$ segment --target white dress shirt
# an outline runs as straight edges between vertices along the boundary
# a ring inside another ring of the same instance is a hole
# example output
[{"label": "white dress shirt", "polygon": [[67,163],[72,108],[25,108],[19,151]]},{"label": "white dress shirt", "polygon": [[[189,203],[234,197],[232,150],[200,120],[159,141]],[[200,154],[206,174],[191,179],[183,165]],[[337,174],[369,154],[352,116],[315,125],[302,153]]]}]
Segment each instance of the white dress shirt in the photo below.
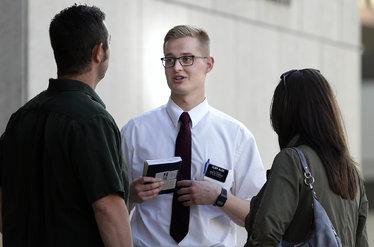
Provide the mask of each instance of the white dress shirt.
[{"label": "white dress shirt", "polygon": [[[258,193],[265,181],[265,173],[255,141],[254,137],[243,124],[229,116],[211,107],[206,100],[188,112],[192,121],[191,127],[192,139],[191,179],[203,179],[204,165],[209,158],[210,163],[229,170],[225,183],[216,182],[237,197],[248,200]],[[230,246],[236,246],[236,234],[234,222],[219,208],[212,205],[195,205],[190,207],[190,216],[189,231],[187,235],[178,245],[169,234],[173,193],[159,195],[154,199],[136,205],[131,220],[132,233],[135,246]],[[142,176],[144,159],[154,159],[169,158],[174,156],[176,139],[180,126],[178,120],[183,111],[170,99],[168,103],[131,120],[122,128],[122,150],[129,169],[129,177],[130,181]]]}]

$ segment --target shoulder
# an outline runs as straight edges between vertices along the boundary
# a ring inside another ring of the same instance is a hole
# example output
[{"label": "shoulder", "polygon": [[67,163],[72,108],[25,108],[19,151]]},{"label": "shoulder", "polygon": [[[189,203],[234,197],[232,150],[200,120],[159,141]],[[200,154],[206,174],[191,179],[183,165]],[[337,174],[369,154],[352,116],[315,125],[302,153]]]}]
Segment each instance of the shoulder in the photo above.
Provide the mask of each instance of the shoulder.
[{"label": "shoulder", "polygon": [[106,119],[111,122],[114,121],[111,115],[106,111],[105,106],[101,104],[92,97],[84,92],[78,91],[54,92],[45,91],[40,94],[28,102],[24,107],[24,111],[33,111],[44,112],[49,114],[53,114],[71,119],[83,123],[99,117]]},{"label": "shoulder", "polygon": [[[271,175],[276,174],[283,174],[287,175],[296,174],[300,174],[301,172],[301,165],[297,152],[292,148],[284,148],[275,156],[271,169]],[[294,172],[297,171],[297,173]]]},{"label": "shoulder", "polygon": [[31,99],[27,102],[15,112],[12,114],[11,118],[15,118],[18,116],[31,111],[36,110],[39,108],[39,107],[45,100],[47,92],[45,91],[43,91]]},{"label": "shoulder", "polygon": [[122,127],[121,132],[123,135],[136,129],[144,127],[148,125],[151,125],[156,123],[165,119],[167,113],[166,110],[166,105],[165,105],[158,107],[143,113],[131,119]]},{"label": "shoulder", "polygon": [[112,119],[111,115],[106,111],[105,106],[96,101],[90,96],[83,93],[70,93],[73,94],[69,96],[69,101],[66,105],[65,112],[79,118],[85,119],[89,119],[95,116],[100,116],[104,118],[107,118]]},{"label": "shoulder", "polygon": [[224,128],[231,130],[229,131],[234,131],[238,134],[246,137],[252,139],[254,139],[254,137],[250,130],[246,127],[243,123],[229,115],[211,106],[209,106],[209,111],[212,122],[217,124],[223,127]]},{"label": "shoulder", "polygon": [[[293,148],[284,148],[278,153],[274,159],[271,169],[271,174],[276,173],[288,174],[290,176],[295,176],[299,178],[303,178],[302,163],[300,157],[296,150]],[[323,173],[325,169],[319,169],[323,166],[316,152],[310,147],[305,145],[302,145],[298,147],[302,152],[303,156],[304,155],[310,170],[314,177],[321,177],[321,173]]]}]

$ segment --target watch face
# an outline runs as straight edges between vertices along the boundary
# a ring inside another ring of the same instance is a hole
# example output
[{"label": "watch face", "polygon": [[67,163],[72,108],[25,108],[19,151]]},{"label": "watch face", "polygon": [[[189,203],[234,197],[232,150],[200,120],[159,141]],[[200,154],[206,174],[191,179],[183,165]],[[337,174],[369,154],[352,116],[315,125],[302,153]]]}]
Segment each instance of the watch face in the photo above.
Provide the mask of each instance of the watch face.
[{"label": "watch face", "polygon": [[222,188],[221,193],[218,197],[215,203],[214,204],[215,206],[222,207],[225,203],[227,199],[227,193],[226,189]]},{"label": "watch face", "polygon": [[218,207],[222,207],[224,205],[225,201],[223,201],[219,200],[218,202],[217,200],[217,205]]}]

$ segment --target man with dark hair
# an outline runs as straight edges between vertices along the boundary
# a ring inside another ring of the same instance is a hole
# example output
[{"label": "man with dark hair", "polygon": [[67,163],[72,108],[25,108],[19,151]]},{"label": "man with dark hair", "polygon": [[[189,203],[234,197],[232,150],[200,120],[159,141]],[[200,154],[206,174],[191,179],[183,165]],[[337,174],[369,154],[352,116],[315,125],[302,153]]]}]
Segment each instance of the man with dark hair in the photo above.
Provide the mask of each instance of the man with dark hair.
[{"label": "man with dark hair", "polygon": [[[92,50],[98,43],[102,43],[102,47],[106,52],[108,48],[108,32],[104,24],[105,14],[96,7],[91,7],[88,10],[87,6],[75,6],[63,10],[52,19],[49,30],[51,43],[53,49],[58,71],[57,73],[59,77],[61,77],[67,74],[76,74],[86,72],[90,69],[91,55]],[[106,70],[102,70],[99,76],[99,80],[103,78]],[[105,62],[108,54],[104,53],[104,60]]]},{"label": "man with dark hair", "polygon": [[104,23],[105,15],[99,8],[85,5],[74,5],[63,10],[54,17],[50,25],[50,38],[57,66],[58,79],[50,79],[48,89],[31,100],[12,115],[5,131],[0,140],[0,206],[2,206],[2,220],[1,228],[4,246],[132,246],[128,211],[125,203],[128,199],[128,180],[120,149],[120,133],[112,117],[105,109],[105,105],[94,90],[99,81],[103,78],[108,67],[109,53],[108,43],[109,35]]}]

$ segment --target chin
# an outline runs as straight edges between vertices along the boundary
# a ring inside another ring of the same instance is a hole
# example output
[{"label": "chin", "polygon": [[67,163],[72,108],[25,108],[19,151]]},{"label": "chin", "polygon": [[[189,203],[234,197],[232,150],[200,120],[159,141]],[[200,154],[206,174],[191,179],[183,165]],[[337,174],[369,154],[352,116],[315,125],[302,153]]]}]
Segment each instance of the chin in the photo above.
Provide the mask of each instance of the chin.
[{"label": "chin", "polygon": [[98,74],[98,79],[101,80],[105,77],[106,73],[106,70],[102,70],[104,71],[100,71]]},{"label": "chin", "polygon": [[173,94],[178,95],[183,95],[188,94],[188,91],[190,91],[184,88],[178,87],[172,87],[171,90]]}]

